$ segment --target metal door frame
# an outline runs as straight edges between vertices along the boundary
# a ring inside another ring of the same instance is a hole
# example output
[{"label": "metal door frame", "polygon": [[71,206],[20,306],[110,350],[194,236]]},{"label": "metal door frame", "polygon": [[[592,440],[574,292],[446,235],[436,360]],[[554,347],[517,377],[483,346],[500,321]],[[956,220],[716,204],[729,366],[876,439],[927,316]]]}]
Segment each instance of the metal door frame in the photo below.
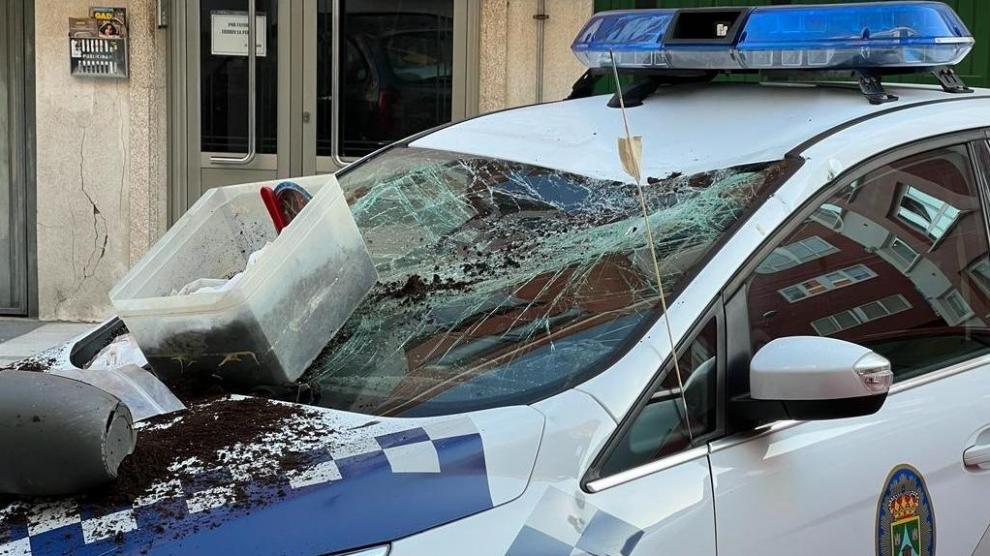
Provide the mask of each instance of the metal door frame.
[{"label": "metal door frame", "polygon": [[[454,0],[453,45],[453,73],[451,97],[451,120],[456,121],[478,114],[479,109],[479,97],[481,14],[481,0]],[[304,118],[302,145],[302,172],[306,175],[332,172],[357,159],[344,157],[335,152],[330,156],[316,156],[317,136],[317,85],[316,81],[317,53],[318,9],[315,2],[305,2],[303,6],[304,16],[302,74],[303,99],[302,114],[310,115],[309,119]],[[333,0],[334,20],[339,23],[340,11],[340,0]],[[333,81],[338,80],[339,52],[335,52]],[[334,115],[331,120],[334,124],[332,133],[336,134],[338,118]]]},{"label": "metal door frame", "polygon": [[[336,171],[340,166],[331,162],[331,157],[316,157],[316,92],[317,4],[311,0],[278,0],[278,79],[281,84],[278,97],[277,154],[259,154],[248,165],[233,167],[211,163],[210,156],[218,153],[201,153],[200,52],[200,0],[169,2],[169,189],[169,224],[174,223],[202,193],[202,170],[206,168],[272,171],[276,179]],[[452,119],[459,120],[477,114],[479,109],[479,62],[481,19],[481,0],[454,0],[454,74],[452,96]]]},{"label": "metal door frame", "polygon": [[8,126],[7,148],[9,157],[10,219],[11,266],[10,285],[13,302],[12,306],[0,308],[0,315],[25,316],[37,314],[35,177],[36,171],[34,113],[34,0],[12,0],[0,4],[0,21],[5,21],[5,46],[0,51],[8,71],[6,87],[6,105],[0,108],[6,111]]},{"label": "metal door frame", "polygon": [[277,15],[280,26],[277,41],[278,82],[289,83],[289,87],[280,88],[277,101],[277,154],[258,154],[247,164],[236,166],[211,161],[211,157],[231,154],[201,151],[201,75],[200,0],[169,3],[169,136],[169,225],[175,222],[203,192],[202,171],[208,169],[232,171],[269,171],[276,178],[291,176],[290,159],[291,153],[290,110],[294,89],[290,81],[292,46],[296,22],[293,16],[294,4],[306,0],[280,0],[277,5]]}]

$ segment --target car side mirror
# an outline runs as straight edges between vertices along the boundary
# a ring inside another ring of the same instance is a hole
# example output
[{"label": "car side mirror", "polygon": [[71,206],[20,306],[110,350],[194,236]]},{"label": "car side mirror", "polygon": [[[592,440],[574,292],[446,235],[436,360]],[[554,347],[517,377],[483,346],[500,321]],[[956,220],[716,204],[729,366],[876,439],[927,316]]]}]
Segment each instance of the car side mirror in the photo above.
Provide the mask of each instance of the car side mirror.
[{"label": "car side mirror", "polygon": [[750,397],[755,403],[768,402],[779,404],[789,420],[814,420],[853,417],[872,414],[882,407],[893,380],[891,365],[887,359],[862,346],[837,339],[813,336],[779,338],[772,341],[759,350],[752,359],[750,366]]}]

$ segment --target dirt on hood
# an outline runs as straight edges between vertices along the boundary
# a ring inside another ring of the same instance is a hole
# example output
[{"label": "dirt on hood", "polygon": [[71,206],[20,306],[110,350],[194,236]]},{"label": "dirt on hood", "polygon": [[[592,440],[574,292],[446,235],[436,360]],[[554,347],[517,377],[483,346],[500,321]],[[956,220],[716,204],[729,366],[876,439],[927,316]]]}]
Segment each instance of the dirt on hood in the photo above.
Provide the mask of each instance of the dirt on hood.
[{"label": "dirt on hood", "polygon": [[[201,468],[209,469],[224,465],[224,452],[237,445],[249,449],[268,435],[291,437],[295,435],[313,435],[319,427],[305,417],[315,411],[300,406],[273,402],[259,398],[211,398],[190,404],[186,412],[152,418],[139,432],[135,451],[123,461],[118,471],[118,479],[103,489],[89,493],[85,498],[95,505],[117,506],[130,504],[136,499],[147,494],[153,486]],[[292,461],[287,453],[286,463],[291,465]],[[331,435],[334,431],[317,431]]]}]

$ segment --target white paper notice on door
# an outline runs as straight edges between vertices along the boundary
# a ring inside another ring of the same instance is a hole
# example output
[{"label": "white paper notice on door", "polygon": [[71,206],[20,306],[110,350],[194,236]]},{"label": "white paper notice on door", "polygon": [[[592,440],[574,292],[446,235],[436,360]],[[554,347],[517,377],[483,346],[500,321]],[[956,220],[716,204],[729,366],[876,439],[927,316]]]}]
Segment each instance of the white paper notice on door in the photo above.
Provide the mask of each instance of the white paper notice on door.
[{"label": "white paper notice on door", "polygon": [[[247,48],[249,31],[248,26],[248,16],[247,12],[227,11],[212,11],[211,16],[211,54],[219,56],[248,56]],[[256,14],[256,56],[265,58],[267,50],[266,14]]]}]

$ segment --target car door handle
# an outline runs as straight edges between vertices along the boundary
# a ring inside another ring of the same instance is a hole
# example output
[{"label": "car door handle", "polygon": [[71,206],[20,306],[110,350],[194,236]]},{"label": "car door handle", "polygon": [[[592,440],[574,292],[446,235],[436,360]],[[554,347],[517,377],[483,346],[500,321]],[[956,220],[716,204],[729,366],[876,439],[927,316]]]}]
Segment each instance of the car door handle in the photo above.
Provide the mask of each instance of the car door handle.
[{"label": "car door handle", "polygon": [[966,449],[963,454],[963,459],[965,467],[973,467],[983,469],[990,469],[990,444],[977,444]]}]

